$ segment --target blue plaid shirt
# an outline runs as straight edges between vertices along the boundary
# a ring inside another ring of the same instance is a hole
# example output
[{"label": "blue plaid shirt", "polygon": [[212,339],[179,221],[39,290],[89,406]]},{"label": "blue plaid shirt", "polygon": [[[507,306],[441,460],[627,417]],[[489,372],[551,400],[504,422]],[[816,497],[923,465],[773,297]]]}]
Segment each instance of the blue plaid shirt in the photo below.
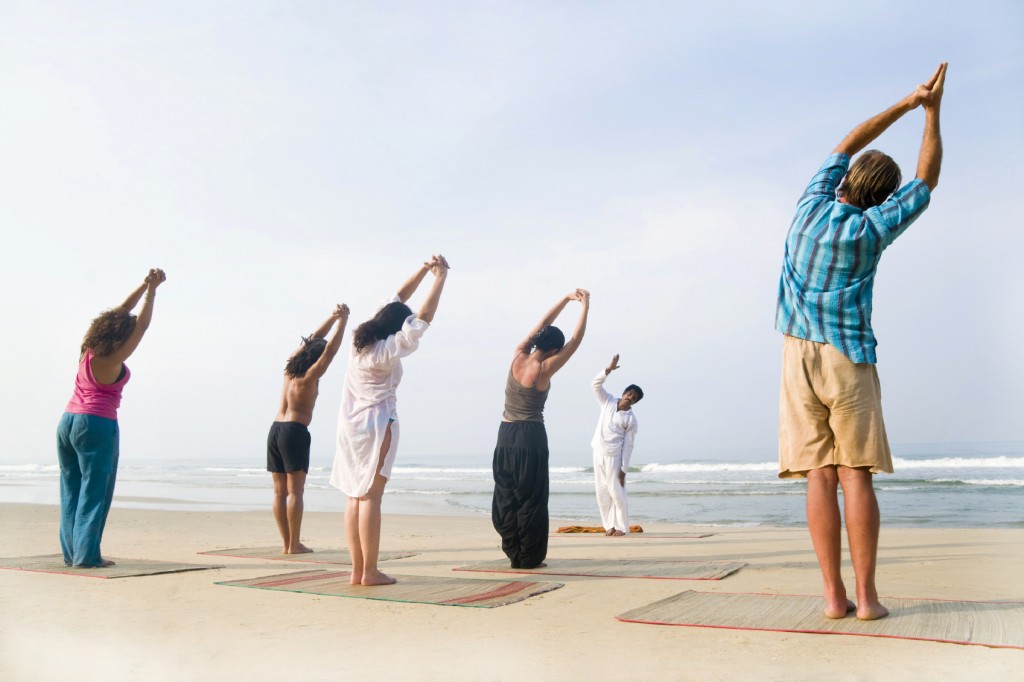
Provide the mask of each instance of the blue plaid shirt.
[{"label": "blue plaid shirt", "polygon": [[930,190],[923,181],[916,179],[901,188],[881,205],[864,210],[837,201],[835,192],[851,161],[847,154],[832,154],[813,177],[797,205],[797,212],[787,235],[776,315],[776,330],[789,335],[834,346],[854,363],[875,363],[877,342],[871,326],[872,296],[875,274],[882,252],[929,206]]}]

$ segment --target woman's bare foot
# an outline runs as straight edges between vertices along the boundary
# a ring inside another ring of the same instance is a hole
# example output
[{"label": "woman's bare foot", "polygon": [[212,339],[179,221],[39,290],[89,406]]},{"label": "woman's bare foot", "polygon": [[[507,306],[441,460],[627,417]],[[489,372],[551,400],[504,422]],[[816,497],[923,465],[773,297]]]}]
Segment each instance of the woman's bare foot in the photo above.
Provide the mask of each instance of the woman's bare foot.
[{"label": "woman's bare foot", "polygon": [[375,569],[373,572],[364,572],[362,576],[361,584],[365,586],[371,586],[395,584],[397,580]]},{"label": "woman's bare foot", "polygon": [[861,606],[857,608],[857,618],[861,620],[874,620],[886,617],[889,613],[889,610],[878,602],[868,603],[862,600]]},{"label": "woman's bare foot", "polygon": [[115,562],[111,560],[101,558],[98,564],[91,566],[74,566],[77,568],[83,568],[87,569],[98,568],[104,568],[114,566]]},{"label": "woman's bare foot", "polygon": [[288,554],[298,554],[311,553],[314,551],[301,543],[298,543],[298,546],[288,549],[283,553]]},{"label": "woman's bare foot", "polygon": [[351,573],[350,580],[350,585],[362,585],[362,577],[363,573],[362,569],[353,569]]}]

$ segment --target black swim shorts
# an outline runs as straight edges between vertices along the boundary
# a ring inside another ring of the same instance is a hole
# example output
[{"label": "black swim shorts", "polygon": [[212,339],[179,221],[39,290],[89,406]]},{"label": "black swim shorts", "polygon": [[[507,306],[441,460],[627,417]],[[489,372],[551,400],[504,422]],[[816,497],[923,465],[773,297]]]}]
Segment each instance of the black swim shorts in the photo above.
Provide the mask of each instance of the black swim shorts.
[{"label": "black swim shorts", "polygon": [[276,422],[272,424],[268,437],[267,446],[267,471],[277,473],[288,473],[301,471],[308,473],[310,458],[310,450],[311,438],[306,426],[297,422]]}]

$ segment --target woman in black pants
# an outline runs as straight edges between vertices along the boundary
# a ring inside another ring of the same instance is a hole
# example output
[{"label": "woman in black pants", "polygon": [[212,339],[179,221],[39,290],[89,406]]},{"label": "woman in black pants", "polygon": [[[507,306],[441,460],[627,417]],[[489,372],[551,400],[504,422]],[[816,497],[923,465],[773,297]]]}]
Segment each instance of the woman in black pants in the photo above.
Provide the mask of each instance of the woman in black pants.
[{"label": "woman in black pants", "polygon": [[[547,436],[543,421],[543,412],[552,376],[560,370],[579,347],[585,332],[589,308],[589,291],[577,289],[557,303],[517,347],[506,383],[504,412],[493,457],[493,474],[495,485],[492,507],[492,523],[502,538],[502,548],[511,561],[511,567],[530,569],[544,566],[548,537],[548,494],[549,484]],[[583,307],[572,338],[566,343],[563,332],[552,324],[568,303],[575,300]]]}]

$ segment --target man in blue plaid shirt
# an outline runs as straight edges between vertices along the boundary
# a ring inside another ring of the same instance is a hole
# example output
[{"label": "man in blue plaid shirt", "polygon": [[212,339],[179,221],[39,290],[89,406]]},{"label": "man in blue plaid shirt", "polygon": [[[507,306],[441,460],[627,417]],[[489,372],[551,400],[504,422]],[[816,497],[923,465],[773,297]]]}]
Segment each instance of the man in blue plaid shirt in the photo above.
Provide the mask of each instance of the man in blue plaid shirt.
[{"label": "man in blue plaid shirt", "polygon": [[[852,611],[864,621],[889,615],[877,596],[875,574],[880,517],[872,480],[874,472],[892,472],[891,456],[883,422],[875,353],[876,341],[871,325],[872,295],[875,272],[882,253],[927,207],[938,181],[942,152],[938,118],[947,67],[943,62],[930,79],[892,107],[854,128],[828,157],[800,199],[787,238],[776,315],[776,329],[785,335],[780,400],[780,478],[807,477],[807,510],[809,530],[824,579],[825,617],[842,618]],[[915,179],[901,188],[900,167],[880,151],[866,151],[851,166],[850,157],[864,149],[892,124],[919,105],[925,112],[924,132]],[[847,532],[856,581],[856,604],[848,599],[840,570],[841,520],[838,504],[838,486],[843,490]]]}]

